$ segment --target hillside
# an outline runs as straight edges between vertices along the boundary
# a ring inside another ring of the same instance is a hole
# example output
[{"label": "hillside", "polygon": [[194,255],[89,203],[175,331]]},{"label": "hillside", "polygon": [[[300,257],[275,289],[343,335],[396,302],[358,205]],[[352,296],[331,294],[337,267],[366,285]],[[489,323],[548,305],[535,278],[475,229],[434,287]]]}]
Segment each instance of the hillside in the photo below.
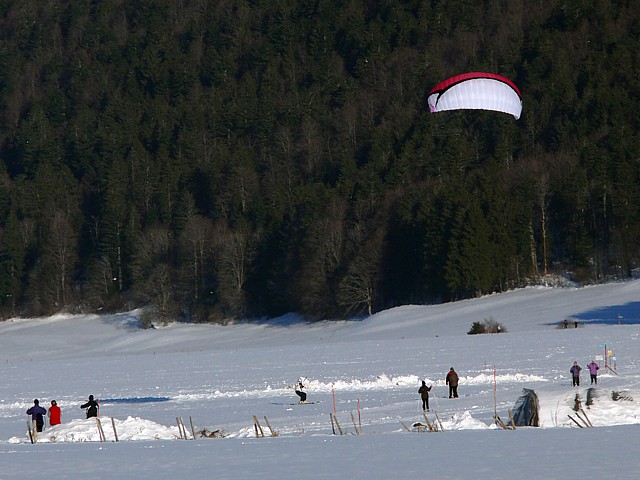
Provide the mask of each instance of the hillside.
[{"label": "hillside", "polygon": [[[634,479],[640,466],[634,451],[638,430],[640,307],[640,280],[585,288],[531,288],[438,306],[411,306],[392,309],[361,321],[307,323],[288,317],[272,322],[230,325],[172,325],[151,330],[139,328],[136,314],[15,319],[0,324],[0,375],[0,451],[3,479],[20,479],[47,471],[52,478],[124,478],[139,477],[169,480],[177,475],[206,476],[214,469],[218,478],[246,478],[262,475],[278,477],[302,470],[308,479],[335,478],[336,471],[349,478],[388,478],[415,475],[428,469],[431,479],[452,478],[451,465],[456,464],[455,478],[509,479],[522,470],[531,478],[599,478],[613,472],[618,479]],[[534,389],[540,401],[540,427],[504,431],[493,424],[494,411],[505,420],[525,388]],[[26,435],[24,412],[36,397],[46,406],[55,398],[63,411],[63,424],[45,429],[34,446]],[[424,421],[417,392],[421,379],[432,385],[429,419],[440,417],[445,432],[423,433],[410,425]],[[466,335],[471,322],[490,314],[504,323],[507,332],[496,335]],[[596,386],[583,371],[581,387],[571,387],[569,368],[575,359],[584,367],[594,358],[602,365]],[[90,393],[100,400],[102,422],[107,442],[100,442],[95,422],[78,409]],[[217,430],[222,437],[180,441],[175,417],[183,417],[190,437],[190,418],[196,432]],[[569,419],[577,394],[595,428],[579,428]],[[460,375],[459,399],[449,399],[443,376],[453,365]],[[299,405],[290,385],[303,375],[311,404]],[[346,435],[333,434],[328,414],[335,411]],[[557,322],[569,315],[580,320],[579,328],[560,329]],[[268,438],[256,438],[251,416],[257,415]],[[605,344],[612,353],[606,364],[599,359]],[[278,435],[270,438],[264,416]],[[111,418],[121,441],[115,444]],[[534,450],[536,462],[522,462]]]},{"label": "hillside", "polygon": [[[629,278],[638,264],[640,237],[640,118],[637,107],[640,102],[640,6],[637,1],[548,1],[533,8],[524,0],[468,2],[388,0],[382,2],[143,0],[125,2],[5,0],[0,7],[0,318],[74,312],[120,311],[149,306],[147,320],[221,322],[296,312],[312,320],[373,313],[399,305],[457,300],[524,286],[550,271],[586,283]],[[425,100],[430,89],[448,76],[469,71],[491,71],[509,77],[522,92],[524,110],[518,122],[507,115],[479,111],[430,114]]]}]

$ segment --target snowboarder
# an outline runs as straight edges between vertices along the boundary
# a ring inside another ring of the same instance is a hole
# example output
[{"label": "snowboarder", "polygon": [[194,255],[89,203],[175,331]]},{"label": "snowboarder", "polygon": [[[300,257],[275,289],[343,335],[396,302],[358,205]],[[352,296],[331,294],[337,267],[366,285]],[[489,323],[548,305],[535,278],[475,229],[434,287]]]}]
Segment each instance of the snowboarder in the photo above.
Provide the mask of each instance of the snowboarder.
[{"label": "snowboarder", "polygon": [[99,408],[99,403],[94,400],[94,396],[93,395],[89,395],[88,402],[80,406],[81,409],[87,409],[86,412],[86,418],[96,417],[98,416]]},{"label": "snowboarder", "polygon": [[303,379],[299,379],[295,387],[295,392],[300,398],[300,403],[306,403],[307,394],[304,391],[305,386],[303,385],[302,380]]},{"label": "snowboarder", "polygon": [[596,384],[597,386],[597,371],[599,370],[599,366],[592,360],[590,364],[588,364],[588,369],[590,373],[590,376],[591,384]]},{"label": "snowboarder", "polygon": [[49,425],[52,426],[56,425],[61,424],[61,409],[57,404],[56,400],[52,400],[51,405],[48,412],[49,421]]},{"label": "snowboarder", "polygon": [[44,416],[47,412],[47,410],[39,405],[39,399],[34,399],[34,405],[28,409],[26,413],[32,417],[32,421],[35,422],[37,432],[42,432],[44,425]]},{"label": "snowboarder", "polygon": [[577,361],[574,361],[573,365],[570,370],[570,372],[572,375],[572,386],[580,386],[580,373],[582,369],[581,368],[578,364]]},{"label": "snowboarder", "polygon": [[451,367],[450,370],[446,376],[446,384],[449,385],[449,398],[458,398],[457,388],[458,386],[459,378],[453,367]]},{"label": "snowboarder", "polygon": [[427,387],[425,382],[423,379],[421,387],[419,388],[418,392],[421,396],[422,403],[422,407],[423,411],[429,411],[429,391],[431,390],[432,386]]}]

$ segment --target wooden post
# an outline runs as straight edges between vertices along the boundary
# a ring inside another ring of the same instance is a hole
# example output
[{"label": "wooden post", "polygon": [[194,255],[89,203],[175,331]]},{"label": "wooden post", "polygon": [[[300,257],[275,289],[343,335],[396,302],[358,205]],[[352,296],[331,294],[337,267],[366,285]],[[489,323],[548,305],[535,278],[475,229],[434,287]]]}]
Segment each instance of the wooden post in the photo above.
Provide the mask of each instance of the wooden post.
[{"label": "wooden post", "polygon": [[423,412],[423,415],[428,427],[429,431],[433,432],[434,431],[437,431],[437,429],[435,430],[433,426],[426,415],[427,414]]},{"label": "wooden post", "polygon": [[271,437],[276,437],[277,435],[277,434],[273,429],[270,424],[266,416],[262,417],[264,418],[265,422],[271,433]]},{"label": "wooden post", "polygon": [[508,412],[512,427],[513,430],[516,430],[516,426],[514,418],[511,410],[508,411]]},{"label": "wooden post", "polygon": [[254,424],[256,427],[256,434],[258,429],[260,433],[260,437],[264,437],[264,433],[262,428],[256,416],[255,415],[253,416]]},{"label": "wooden post", "polygon": [[332,430],[333,435],[336,435],[335,427],[333,419],[333,415],[334,414],[330,413],[330,418]]},{"label": "wooden post", "polygon": [[360,399],[358,399],[358,404],[357,402],[358,408],[358,421],[359,429],[362,430],[361,421],[361,410]]},{"label": "wooden post", "polygon": [[593,427],[592,423],[591,422],[583,408],[581,406],[580,410],[581,412],[584,416],[586,420],[589,425],[589,427]]},{"label": "wooden post", "polygon": [[115,440],[117,442],[119,441],[117,432],[115,424],[115,421],[113,417],[111,417],[112,428],[113,428]]},{"label": "wooden post", "polygon": [[333,416],[336,425],[341,436],[342,435],[344,434],[342,429],[339,423],[336,415]]},{"label": "wooden post", "polygon": [[31,444],[34,444],[34,437],[31,426],[32,426],[31,420],[28,419],[27,421],[28,433],[30,440]]},{"label": "wooden post", "polygon": [[436,411],[435,414],[437,420],[440,427],[440,431],[444,432],[444,429],[440,418]]},{"label": "wooden post", "polygon": [[176,420],[179,432],[179,438],[181,439],[185,439],[182,428],[181,421],[180,417],[176,417]]},{"label": "wooden post", "polygon": [[100,442],[105,442],[106,440],[105,436],[100,419],[99,417],[95,417],[100,440]]},{"label": "wooden post", "polygon": [[191,429],[193,437],[193,440],[196,440],[195,428],[194,427],[193,421],[191,416],[189,417]]},{"label": "wooden post", "polygon": [[357,435],[361,434],[359,433],[357,425],[354,417],[353,412],[350,412],[351,417],[354,428]]},{"label": "wooden post", "polygon": [[571,415],[568,415],[569,418],[577,425],[581,428],[584,428],[581,424],[574,419]]},{"label": "wooden post", "polygon": [[406,425],[403,421],[400,420],[401,425],[409,432],[411,432],[411,431]]}]

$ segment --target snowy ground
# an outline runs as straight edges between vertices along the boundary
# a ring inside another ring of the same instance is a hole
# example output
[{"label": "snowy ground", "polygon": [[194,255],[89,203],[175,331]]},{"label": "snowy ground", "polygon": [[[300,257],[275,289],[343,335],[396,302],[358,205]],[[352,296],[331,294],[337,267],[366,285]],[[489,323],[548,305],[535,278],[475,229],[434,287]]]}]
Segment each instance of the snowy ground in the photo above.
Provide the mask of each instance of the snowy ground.
[{"label": "snowy ground", "polygon": [[[23,478],[45,472],[48,478],[134,478],[175,479],[177,475],[194,474],[208,478],[249,478],[258,475],[315,478],[400,478],[416,474],[434,479],[591,478],[640,479],[637,445],[640,435],[640,280],[585,288],[532,288],[445,305],[399,307],[360,321],[304,323],[292,316],[265,323],[227,326],[177,325],[151,330],[138,329],[136,312],[110,316],[59,316],[43,319],[16,319],[0,323],[0,480]],[[604,344],[611,352],[617,374],[601,369],[592,407],[586,411],[595,428],[579,428],[569,419],[576,394],[586,401],[589,379],[583,370],[581,388],[572,388],[568,370],[575,358],[584,369],[589,361],[605,355]],[[524,387],[535,390],[540,400],[541,427],[502,431],[493,422],[494,408],[505,421]],[[35,446],[28,439],[25,413],[37,397],[46,408],[54,398],[63,410],[63,425],[45,429]],[[421,433],[411,425],[423,421],[417,390],[422,379],[432,386],[430,421],[440,417],[445,432]],[[101,421],[107,442],[101,443],[95,419],[86,420],[80,407],[90,393],[101,400]],[[466,335],[473,322],[491,318],[503,324],[508,332],[497,335]],[[191,418],[196,431],[216,431],[225,437],[180,440],[176,417],[183,418],[191,439]],[[449,399],[443,377],[452,365],[461,376],[460,399]],[[299,405],[291,387],[300,376],[306,376],[310,405]],[[333,435],[329,414],[335,410],[336,414],[345,435]],[[559,329],[556,324],[569,317],[579,320],[579,328]],[[257,416],[267,437],[256,438],[252,417]],[[270,438],[265,416],[278,436]],[[114,442],[114,425],[120,441]]]}]

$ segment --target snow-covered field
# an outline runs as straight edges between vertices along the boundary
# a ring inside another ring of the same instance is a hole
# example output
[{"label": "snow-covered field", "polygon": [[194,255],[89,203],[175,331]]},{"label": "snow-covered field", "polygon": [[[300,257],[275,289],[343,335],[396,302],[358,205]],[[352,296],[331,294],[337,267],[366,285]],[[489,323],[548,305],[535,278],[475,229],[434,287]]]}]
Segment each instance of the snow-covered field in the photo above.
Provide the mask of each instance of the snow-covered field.
[{"label": "snow-covered field", "polygon": [[[268,322],[227,326],[177,325],[151,330],[140,330],[135,312],[108,316],[60,316],[38,319],[15,319],[0,323],[0,480],[26,478],[139,478],[174,479],[196,474],[200,478],[386,478],[475,479],[640,479],[640,280],[582,288],[532,288],[444,305],[399,307],[360,321],[305,323],[291,316]],[[493,423],[494,408],[504,421],[525,387],[536,391],[540,402],[541,427],[504,431]],[[586,363],[604,356],[606,344],[617,373],[601,370],[593,404],[586,411],[595,428],[578,428],[570,419],[576,393],[585,401],[590,386]],[[63,424],[45,429],[34,446],[28,439],[25,413],[37,397],[46,408],[54,398],[63,410]],[[430,421],[440,417],[445,432],[421,432],[411,426],[424,421],[417,392],[422,379],[432,386]],[[91,393],[101,401],[101,421],[107,442],[100,442],[95,419],[86,420],[80,407]],[[489,319],[502,323],[507,331],[497,335],[466,335],[472,323]],[[449,399],[444,378],[451,365],[460,373],[459,399]],[[304,376],[311,404],[299,406],[291,385]],[[569,369],[575,359],[584,369],[580,388],[572,388]],[[191,418],[196,431],[218,431],[219,438],[191,438]],[[335,408],[344,435],[333,435],[330,415]],[[561,329],[556,325],[568,317],[579,320],[579,328]],[[176,417],[183,418],[190,440],[180,440]],[[255,414],[266,435],[256,439],[253,420]],[[265,417],[277,435],[271,438]],[[114,425],[120,441],[114,442]]]}]

